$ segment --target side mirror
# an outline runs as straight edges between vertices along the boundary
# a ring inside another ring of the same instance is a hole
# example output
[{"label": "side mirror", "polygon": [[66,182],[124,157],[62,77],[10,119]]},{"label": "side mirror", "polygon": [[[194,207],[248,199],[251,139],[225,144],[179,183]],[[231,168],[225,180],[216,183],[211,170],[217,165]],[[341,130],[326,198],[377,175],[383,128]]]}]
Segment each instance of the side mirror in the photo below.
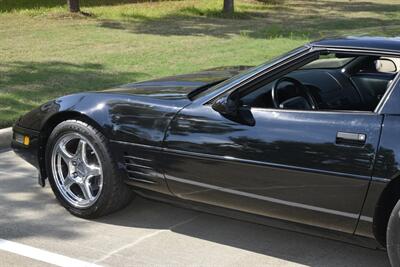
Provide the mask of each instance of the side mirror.
[{"label": "side mirror", "polygon": [[213,109],[223,115],[228,115],[232,116],[236,115],[236,114],[238,110],[238,103],[233,100],[228,97],[230,96],[225,96],[215,101],[212,106]]},{"label": "side mirror", "polygon": [[376,68],[378,72],[395,72],[397,71],[397,67],[395,62],[393,60],[386,58],[382,58],[375,61]]},{"label": "side mirror", "polygon": [[250,107],[246,106],[242,106],[236,101],[229,98],[229,96],[225,96],[213,102],[212,108],[226,118],[239,123],[251,126],[255,126],[255,121],[250,109]]}]

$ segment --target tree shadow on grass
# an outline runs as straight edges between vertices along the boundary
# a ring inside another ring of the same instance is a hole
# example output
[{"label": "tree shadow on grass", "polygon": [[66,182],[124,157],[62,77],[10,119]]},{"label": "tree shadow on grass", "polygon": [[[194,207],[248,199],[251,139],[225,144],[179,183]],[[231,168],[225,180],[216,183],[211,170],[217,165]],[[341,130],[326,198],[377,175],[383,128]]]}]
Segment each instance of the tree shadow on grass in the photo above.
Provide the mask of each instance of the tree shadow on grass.
[{"label": "tree shadow on grass", "polygon": [[394,4],[382,3],[378,1],[373,2],[371,1],[355,1],[357,2],[349,1],[346,2],[342,1],[330,1],[324,0],[320,1],[310,0],[303,0],[299,2],[291,4],[295,7],[299,7],[316,10],[324,10],[322,9],[335,10],[341,12],[370,12],[375,13],[388,12],[392,13],[396,12],[400,12],[400,4]]},{"label": "tree shadow on grass", "polygon": [[[400,19],[398,15],[400,5],[366,2],[346,2],[301,0],[303,1],[294,1],[289,5],[260,5],[255,7],[245,6],[237,12],[234,19],[225,18],[219,10],[209,9],[203,9],[195,7],[185,7],[174,13],[158,18],[147,17],[143,15],[128,11],[122,14],[123,21],[109,20],[101,20],[98,25],[100,27],[123,30],[138,34],[151,34],[165,36],[211,36],[221,38],[230,38],[236,35],[243,35],[253,38],[275,38],[280,37],[297,39],[316,38],[335,35],[397,35],[400,29]],[[371,17],[370,13],[377,14]]]},{"label": "tree shadow on grass", "polygon": [[[8,12],[14,10],[32,9],[43,8],[49,8],[58,7],[66,5],[66,1],[64,0],[5,0],[0,0],[0,12]],[[111,6],[125,4],[129,4],[149,2],[160,2],[166,0],[104,0],[100,1],[96,0],[85,0],[80,3],[81,7],[107,6]],[[180,0],[174,0],[177,1],[182,1]]]},{"label": "tree shadow on grass", "polygon": [[76,64],[65,62],[56,61],[42,62],[24,62],[18,61],[0,65],[0,128],[11,125],[12,121],[22,114],[30,110],[41,103],[59,96],[72,93],[84,91],[89,91],[105,89],[112,86],[136,81],[140,79],[144,79],[149,76],[144,73],[140,73],[118,72],[105,69],[103,65],[99,64]]}]

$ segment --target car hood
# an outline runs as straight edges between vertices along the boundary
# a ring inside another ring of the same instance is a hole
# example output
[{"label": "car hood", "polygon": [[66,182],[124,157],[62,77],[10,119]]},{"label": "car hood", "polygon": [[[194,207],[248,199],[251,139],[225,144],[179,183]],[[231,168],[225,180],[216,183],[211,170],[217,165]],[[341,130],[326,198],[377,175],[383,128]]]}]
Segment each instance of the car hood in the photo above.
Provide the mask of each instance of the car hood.
[{"label": "car hood", "polygon": [[245,70],[249,69],[251,66],[235,66],[233,67],[223,67],[211,69],[195,73],[173,76],[147,81],[127,84],[114,88],[102,91],[107,93],[126,94],[137,95],[161,99],[187,99],[189,93],[199,88],[211,86],[217,83],[221,82],[234,76]]}]

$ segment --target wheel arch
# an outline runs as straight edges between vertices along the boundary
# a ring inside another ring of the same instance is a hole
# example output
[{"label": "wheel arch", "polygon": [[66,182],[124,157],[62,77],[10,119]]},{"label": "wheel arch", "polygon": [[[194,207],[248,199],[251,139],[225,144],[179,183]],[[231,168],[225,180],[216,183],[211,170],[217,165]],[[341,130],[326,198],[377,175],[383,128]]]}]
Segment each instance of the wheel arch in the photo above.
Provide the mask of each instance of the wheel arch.
[{"label": "wheel arch", "polygon": [[95,128],[103,134],[106,134],[103,128],[94,120],[88,116],[80,112],[76,111],[63,111],[55,114],[48,118],[43,124],[40,130],[41,135],[40,136],[38,154],[39,160],[40,176],[42,180],[42,184],[44,184],[44,180],[47,179],[47,174],[45,164],[45,154],[47,142],[50,135],[56,126],[62,122],[68,120],[78,120],[86,123],[90,125]]},{"label": "wheel arch", "polygon": [[379,198],[375,209],[373,221],[373,233],[376,239],[382,246],[386,246],[386,232],[390,216],[393,209],[400,198],[400,175],[390,181],[384,189]]}]

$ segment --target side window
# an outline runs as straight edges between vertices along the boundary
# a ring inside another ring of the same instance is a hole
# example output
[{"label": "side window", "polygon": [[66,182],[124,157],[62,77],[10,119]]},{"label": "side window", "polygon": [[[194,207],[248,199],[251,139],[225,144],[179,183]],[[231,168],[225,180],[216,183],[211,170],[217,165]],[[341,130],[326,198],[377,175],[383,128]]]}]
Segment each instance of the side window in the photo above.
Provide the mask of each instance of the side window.
[{"label": "side window", "polygon": [[260,85],[254,90],[241,98],[243,104],[255,108],[307,110],[336,111],[363,111],[370,112],[374,111],[380,100],[387,89],[390,81],[394,78],[398,69],[397,66],[400,62],[398,58],[392,58],[351,54],[335,53],[327,53],[325,52],[316,59],[286,73],[284,73],[278,78],[265,84]]}]

